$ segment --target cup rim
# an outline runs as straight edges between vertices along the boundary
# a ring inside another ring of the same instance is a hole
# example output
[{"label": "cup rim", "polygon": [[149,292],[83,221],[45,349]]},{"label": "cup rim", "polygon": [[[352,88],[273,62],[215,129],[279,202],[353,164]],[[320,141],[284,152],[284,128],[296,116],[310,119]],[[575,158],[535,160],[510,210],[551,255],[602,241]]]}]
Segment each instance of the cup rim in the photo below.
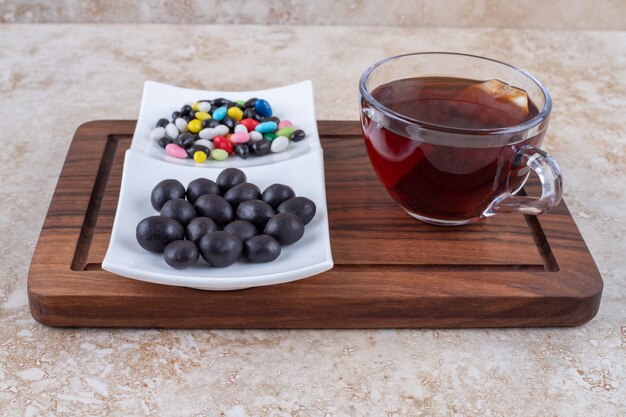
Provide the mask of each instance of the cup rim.
[{"label": "cup rim", "polygon": [[[539,125],[549,117],[552,106],[552,99],[547,89],[540,81],[527,71],[501,61],[477,55],[453,52],[416,52],[392,56],[378,61],[365,70],[360,79],[359,84],[359,90],[362,97],[373,107],[378,111],[389,117],[408,123],[420,126],[421,128],[438,131],[444,131],[450,133],[492,135],[503,135],[514,134],[525,131]],[[415,56],[417,55],[445,55],[460,56],[493,62],[510,68],[523,74],[532,80],[539,87],[545,98],[545,104],[538,114],[523,123],[508,127],[480,129],[460,128],[436,124],[418,120],[407,117],[388,108],[382,104],[372,96],[365,85],[370,76],[373,71],[382,65],[390,61],[410,56]]]}]

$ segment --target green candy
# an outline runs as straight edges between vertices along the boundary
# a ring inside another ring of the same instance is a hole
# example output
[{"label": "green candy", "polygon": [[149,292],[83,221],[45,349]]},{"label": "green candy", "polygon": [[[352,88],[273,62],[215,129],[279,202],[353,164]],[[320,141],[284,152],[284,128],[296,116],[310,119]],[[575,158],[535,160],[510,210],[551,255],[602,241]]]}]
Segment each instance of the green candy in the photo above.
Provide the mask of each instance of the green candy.
[{"label": "green candy", "polygon": [[236,103],[242,106],[246,103],[245,102],[244,100],[236,100]]},{"label": "green candy", "polygon": [[291,136],[291,135],[296,129],[292,127],[284,127],[275,132],[277,136],[284,136],[288,138]]},{"label": "green candy", "polygon": [[263,137],[271,142],[275,139],[278,135],[274,133],[267,133],[263,135]]},{"label": "green candy", "polygon": [[210,153],[211,158],[219,161],[226,160],[228,157],[228,152],[222,149],[216,148],[217,149],[213,149]]}]

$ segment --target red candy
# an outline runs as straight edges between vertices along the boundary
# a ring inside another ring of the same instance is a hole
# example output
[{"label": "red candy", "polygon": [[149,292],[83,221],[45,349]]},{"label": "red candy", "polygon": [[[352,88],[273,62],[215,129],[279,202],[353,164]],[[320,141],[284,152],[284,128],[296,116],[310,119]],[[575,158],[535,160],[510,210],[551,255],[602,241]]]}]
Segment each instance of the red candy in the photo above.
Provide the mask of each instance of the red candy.
[{"label": "red candy", "polygon": [[246,127],[249,132],[254,130],[255,128],[259,123],[259,122],[255,120],[250,118],[248,118],[241,120],[239,123]]},{"label": "red candy", "polygon": [[223,136],[216,136],[213,140],[213,142],[216,148],[224,150],[230,154],[234,153],[234,149],[233,145],[227,137]]}]

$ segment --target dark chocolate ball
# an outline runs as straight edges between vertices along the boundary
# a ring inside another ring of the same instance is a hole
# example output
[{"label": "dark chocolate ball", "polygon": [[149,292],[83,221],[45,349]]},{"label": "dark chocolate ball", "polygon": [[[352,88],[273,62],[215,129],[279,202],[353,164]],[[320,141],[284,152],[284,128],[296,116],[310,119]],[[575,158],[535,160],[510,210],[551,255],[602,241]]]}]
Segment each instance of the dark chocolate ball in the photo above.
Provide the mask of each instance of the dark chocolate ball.
[{"label": "dark chocolate ball", "polygon": [[184,239],[185,235],[185,230],[183,226],[175,220],[171,218],[162,216],[150,216],[140,221],[136,228],[136,238],[140,246],[146,250],[153,252],[162,252],[168,244],[174,241]]},{"label": "dark chocolate ball", "polygon": [[281,247],[278,241],[272,237],[267,235],[258,235],[246,241],[244,245],[244,253],[250,262],[259,263],[271,262],[278,258],[281,252]]},{"label": "dark chocolate ball", "polygon": [[247,180],[246,174],[243,171],[236,168],[227,168],[222,171],[218,176],[216,182],[222,194],[226,193],[228,190],[237,185],[246,182]]},{"label": "dark chocolate ball", "polygon": [[277,213],[290,213],[294,214],[300,218],[305,225],[311,221],[315,215],[316,211],[316,207],[314,202],[309,199],[305,197],[295,197],[285,201],[279,205],[277,209]]},{"label": "dark chocolate ball", "polygon": [[264,233],[273,237],[282,245],[288,245],[296,242],[301,239],[304,234],[305,228],[304,224],[300,218],[294,214],[290,213],[280,213],[272,217],[265,226]]},{"label": "dark chocolate ball", "polygon": [[195,243],[188,240],[178,240],[170,243],[165,247],[163,256],[166,263],[170,266],[176,269],[184,269],[196,263],[199,257],[199,253]]},{"label": "dark chocolate ball", "polygon": [[223,198],[218,195],[212,194],[206,194],[199,197],[195,202],[194,206],[198,215],[211,218],[218,226],[223,226],[234,220],[235,215],[232,206]]},{"label": "dark chocolate ball", "polygon": [[257,199],[242,201],[238,206],[236,212],[237,219],[249,221],[257,227],[257,228],[262,229],[268,221],[275,213],[271,206],[265,202]]},{"label": "dark chocolate ball", "polygon": [[213,181],[206,178],[197,178],[189,183],[186,193],[187,200],[192,204],[196,203],[197,198],[205,194],[214,194],[219,195],[220,191],[218,185]]},{"label": "dark chocolate ball", "polygon": [[201,238],[205,235],[211,232],[219,230],[216,224],[211,218],[207,217],[196,217],[187,225],[186,230],[186,238],[194,243],[198,244]]},{"label": "dark chocolate ball", "polygon": [[243,249],[243,244],[241,239],[234,234],[223,231],[217,231],[206,234],[200,241],[199,246],[200,254],[205,261],[210,265],[216,267],[225,267],[231,265],[238,260],[242,253]]},{"label": "dark chocolate ball", "polygon": [[181,198],[177,198],[167,201],[163,206],[161,210],[161,216],[168,217],[173,219],[177,221],[183,226],[187,226],[191,220],[197,217],[196,212],[192,204],[185,200]]},{"label": "dark chocolate ball", "polygon": [[172,199],[185,197],[185,188],[182,183],[174,179],[166,179],[157,184],[151,192],[151,204],[155,210],[160,211],[166,202]]}]

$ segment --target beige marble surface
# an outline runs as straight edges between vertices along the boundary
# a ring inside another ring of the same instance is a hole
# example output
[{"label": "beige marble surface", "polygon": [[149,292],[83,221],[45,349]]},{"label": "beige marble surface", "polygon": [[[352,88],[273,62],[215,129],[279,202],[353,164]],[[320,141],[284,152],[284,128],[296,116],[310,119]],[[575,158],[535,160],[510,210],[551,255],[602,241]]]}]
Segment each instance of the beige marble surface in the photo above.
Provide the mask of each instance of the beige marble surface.
[{"label": "beige marble surface", "polygon": [[[0,100],[3,110],[0,178],[0,416],[162,415],[167,416],[610,416],[626,416],[626,261],[626,190],[624,160],[626,156],[626,32],[557,31],[476,29],[407,29],[403,28],[119,25],[0,25]],[[545,146],[558,160],[566,177],[565,197],[603,275],[606,285],[598,317],[584,326],[570,329],[299,331],[64,330],[44,327],[32,319],[27,306],[26,281],[28,267],[53,189],[75,128],[84,121],[107,118],[132,118],[137,115],[143,80],[151,79],[199,88],[244,89],[270,87],[305,79],[313,79],[319,119],[357,119],[357,79],[367,65],[387,55],[420,50],[452,50],[483,54],[522,66],[535,73],[552,90],[555,106]]]},{"label": "beige marble surface", "polygon": [[129,2],[125,0],[0,0],[0,22],[15,23],[80,23],[95,22],[118,23],[181,23],[244,24],[341,25],[459,27],[539,28],[554,29],[558,28],[620,30],[626,29],[626,3],[622,0],[438,0],[352,0],[348,1],[324,0],[245,0],[238,2],[231,0],[170,0]]}]

